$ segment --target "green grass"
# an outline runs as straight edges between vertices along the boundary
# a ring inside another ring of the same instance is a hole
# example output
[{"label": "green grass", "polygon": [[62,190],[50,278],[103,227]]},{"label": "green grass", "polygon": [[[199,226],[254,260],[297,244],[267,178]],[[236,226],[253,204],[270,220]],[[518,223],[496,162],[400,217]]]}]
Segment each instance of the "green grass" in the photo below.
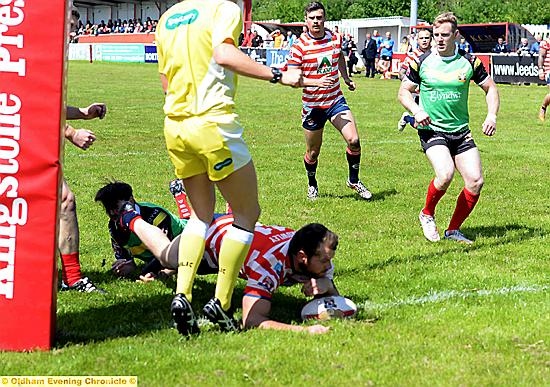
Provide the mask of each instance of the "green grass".
[{"label": "green grass", "polygon": [[[94,101],[105,101],[110,109],[104,121],[74,122],[96,132],[99,141],[86,153],[67,144],[64,163],[66,177],[77,197],[81,236],[81,259],[84,273],[108,291],[107,295],[60,293],[58,299],[57,346],[50,352],[22,353],[0,353],[0,375],[137,375],[142,386],[210,385],[440,385],[541,386],[550,384],[550,222],[548,198],[550,127],[536,120],[537,107],[548,89],[541,87],[499,86],[502,101],[496,137],[486,139],[479,129],[486,112],[483,91],[472,85],[470,105],[473,132],[482,155],[486,184],[477,208],[462,229],[476,243],[469,247],[446,241],[432,245],[423,238],[417,219],[432,172],[413,129],[398,134],[395,127],[402,110],[396,99],[398,82],[356,78],[358,91],[345,93],[359,126],[363,150],[361,177],[374,194],[372,202],[359,201],[345,185],[347,173],[343,141],[335,130],[327,126],[318,172],[321,196],[315,203],[305,199],[307,185],[302,159],[305,146],[300,125],[300,91],[242,78],[236,102],[258,173],[262,223],[299,227],[308,222],[322,222],[341,236],[335,261],[337,287],[361,307],[356,320],[329,322],[330,333],[320,336],[284,332],[253,330],[238,334],[222,334],[211,328],[195,339],[183,340],[172,327],[169,310],[172,294],[171,283],[142,284],[115,279],[108,271],[112,257],[105,215],[92,198],[108,177],[132,183],[137,198],[177,209],[166,187],[174,174],[165,150],[162,128],[162,93],[154,65],[143,65],[70,62],[68,102],[83,107]],[[298,325],[298,312],[304,301],[298,287],[280,289],[274,299],[273,318]],[[458,175],[437,209],[440,229],[446,226],[462,183]],[[199,306],[211,297],[215,276],[197,278],[194,303]],[[236,302],[245,282],[238,282]]]}]

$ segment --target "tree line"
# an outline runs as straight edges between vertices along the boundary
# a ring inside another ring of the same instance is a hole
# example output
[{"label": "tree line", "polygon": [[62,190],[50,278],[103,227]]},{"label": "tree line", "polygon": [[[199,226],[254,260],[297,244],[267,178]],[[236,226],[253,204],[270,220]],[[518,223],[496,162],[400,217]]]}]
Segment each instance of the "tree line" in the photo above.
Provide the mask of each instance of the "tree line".
[{"label": "tree line", "polygon": [[[467,24],[497,22],[512,22],[522,24],[550,24],[550,6],[548,0],[508,0],[504,1],[492,0],[418,0],[418,19],[422,19],[431,23],[438,14],[449,11],[454,12],[461,24]],[[410,2],[401,0],[324,0],[323,3],[327,11],[327,20],[397,16],[410,16]],[[291,22],[304,21],[304,7],[310,1],[300,0],[253,0],[253,20],[260,20],[279,19],[283,22]]]}]

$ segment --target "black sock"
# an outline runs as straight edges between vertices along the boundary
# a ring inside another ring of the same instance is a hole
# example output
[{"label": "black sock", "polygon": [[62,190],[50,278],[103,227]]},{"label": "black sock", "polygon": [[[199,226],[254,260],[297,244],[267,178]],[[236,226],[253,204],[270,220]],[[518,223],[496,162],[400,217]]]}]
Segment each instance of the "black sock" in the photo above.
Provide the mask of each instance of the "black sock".
[{"label": "black sock", "polygon": [[318,164],[318,160],[312,163],[309,163],[307,158],[305,156],[304,159],[304,163],[308,178],[308,185],[317,187],[316,175],[316,171]]},{"label": "black sock", "polygon": [[360,152],[353,154],[350,153],[349,148],[346,152],[346,156],[348,164],[349,172],[349,181],[354,184],[358,182],[359,180],[359,171],[361,154]]}]

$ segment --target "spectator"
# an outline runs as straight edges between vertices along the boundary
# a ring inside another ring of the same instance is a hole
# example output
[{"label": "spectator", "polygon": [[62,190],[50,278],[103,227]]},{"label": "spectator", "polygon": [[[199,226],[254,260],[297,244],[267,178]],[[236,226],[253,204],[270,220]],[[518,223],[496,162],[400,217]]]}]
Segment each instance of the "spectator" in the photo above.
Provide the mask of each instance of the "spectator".
[{"label": "spectator", "polygon": [[374,78],[375,74],[375,60],[378,52],[377,47],[377,43],[372,37],[370,33],[366,34],[365,48],[363,49],[361,54],[365,61],[366,71],[365,76],[367,77]]},{"label": "spectator", "polygon": [[372,38],[376,41],[377,47],[377,56],[375,59],[375,67],[378,72],[378,61],[379,63],[381,45],[383,38],[379,33],[378,30],[373,30]]},{"label": "spectator", "polygon": [[400,54],[401,53],[405,53],[409,52],[411,48],[409,40],[405,35],[402,39],[399,49]]},{"label": "spectator", "polygon": [[355,73],[355,65],[357,65],[359,59],[356,55],[357,51],[357,46],[353,38],[353,36],[349,35],[348,34],[349,42],[348,48],[349,52],[349,55],[347,59],[348,73],[351,78],[353,73]]},{"label": "spectator", "polygon": [[349,34],[343,35],[342,43],[341,48],[343,54],[346,59],[347,57],[348,59],[349,55],[350,35]]},{"label": "spectator", "polygon": [[255,31],[252,33],[251,46],[254,48],[258,48],[262,47],[263,41],[262,37]]},{"label": "spectator", "polygon": [[542,37],[541,35],[537,35],[535,39],[537,40],[531,45],[530,52],[531,55],[538,55],[540,51],[540,47],[542,39]]},{"label": "spectator", "polygon": [[414,31],[412,31],[409,35],[409,39],[408,37],[410,47],[410,51],[417,49],[418,44],[416,32]]},{"label": "spectator", "polygon": [[380,59],[378,65],[378,71],[382,74],[381,78],[389,78],[390,74],[391,63],[393,55],[393,50],[395,42],[393,40],[390,32],[386,32],[386,38],[381,42],[380,49]]},{"label": "spectator", "polygon": [[[339,30],[339,26],[335,26],[334,29],[334,35],[340,39],[341,40],[343,40],[344,36],[343,35]],[[304,27],[307,29],[307,28],[305,25]],[[306,32],[305,30],[304,32]]]},{"label": "spectator", "polygon": [[252,41],[253,35],[250,29],[247,29],[246,33],[244,35],[242,42],[240,42],[240,46],[243,47],[251,47],[252,45]]},{"label": "spectator", "polygon": [[287,33],[287,38],[285,42],[285,48],[290,49],[290,48],[294,43],[297,39],[296,35],[291,32],[293,31],[289,30]]},{"label": "spectator", "polygon": [[516,52],[517,54],[522,56],[531,54],[530,53],[529,50],[530,49],[529,45],[528,40],[527,38],[521,38],[520,44],[518,46]]},{"label": "spectator", "polygon": [[472,49],[470,44],[468,43],[464,37],[461,37],[458,46],[459,49],[462,50],[467,53],[472,53]]},{"label": "spectator", "polygon": [[277,29],[271,33],[271,35],[273,39],[273,48],[277,49],[281,49],[283,47],[283,43],[285,39],[284,36],[279,29]]},{"label": "spectator", "polygon": [[510,52],[507,44],[502,37],[500,37],[497,39],[497,43],[493,49],[493,53],[508,53]]}]

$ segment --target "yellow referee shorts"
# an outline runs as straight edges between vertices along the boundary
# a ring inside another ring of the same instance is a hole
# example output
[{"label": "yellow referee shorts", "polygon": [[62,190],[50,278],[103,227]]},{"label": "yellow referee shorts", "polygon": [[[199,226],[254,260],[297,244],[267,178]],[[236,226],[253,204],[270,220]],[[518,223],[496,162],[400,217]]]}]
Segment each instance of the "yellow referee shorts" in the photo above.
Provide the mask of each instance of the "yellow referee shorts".
[{"label": "yellow referee shorts", "polygon": [[164,132],[168,152],[175,169],[176,176],[182,179],[206,173],[211,181],[217,181],[222,180],[251,161],[251,155],[242,137],[243,129],[237,121],[232,120],[228,123],[213,122],[206,117],[191,117],[181,118],[165,117]]}]

